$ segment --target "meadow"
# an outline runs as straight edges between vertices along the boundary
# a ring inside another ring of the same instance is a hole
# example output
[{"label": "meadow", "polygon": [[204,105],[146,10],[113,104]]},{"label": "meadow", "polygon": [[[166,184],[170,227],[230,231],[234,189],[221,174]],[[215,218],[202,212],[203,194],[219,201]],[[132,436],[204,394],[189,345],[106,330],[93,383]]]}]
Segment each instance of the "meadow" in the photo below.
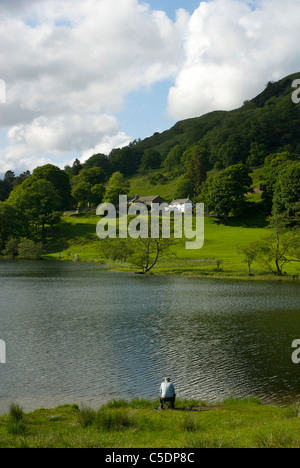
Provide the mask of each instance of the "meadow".
[{"label": "meadow", "polygon": [[[238,246],[243,246],[258,240],[267,233],[265,220],[255,217],[244,220],[232,220],[226,224],[219,224],[217,219],[212,217],[205,217],[205,239],[203,248],[199,250],[185,250],[185,240],[176,243],[167,257],[162,257],[153,271],[157,274],[177,274],[219,277],[232,277],[249,278],[247,267],[242,255],[238,251]],[[101,253],[100,244],[101,240],[96,236],[96,226],[99,219],[93,212],[75,216],[64,216],[60,224],[55,227],[55,236],[50,239],[44,252],[44,258],[69,261],[85,261],[101,263],[107,268],[122,271],[136,271],[129,263],[124,263],[104,259]],[[253,278],[270,278],[275,277],[260,264],[256,262],[252,268]],[[300,274],[300,267],[298,263],[287,265],[286,270],[287,276],[296,276]]]}]

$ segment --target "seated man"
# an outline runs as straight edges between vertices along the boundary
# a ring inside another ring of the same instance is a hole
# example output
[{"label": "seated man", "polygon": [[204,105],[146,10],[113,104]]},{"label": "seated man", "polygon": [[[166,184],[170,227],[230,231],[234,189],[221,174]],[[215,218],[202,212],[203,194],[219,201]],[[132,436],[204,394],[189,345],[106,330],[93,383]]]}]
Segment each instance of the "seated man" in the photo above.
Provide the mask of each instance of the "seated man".
[{"label": "seated man", "polygon": [[164,402],[171,402],[171,408],[175,409],[174,408],[175,400],[176,396],[174,387],[173,383],[170,382],[170,378],[166,377],[164,382],[161,384],[160,391],[160,408],[163,409],[163,406]]}]

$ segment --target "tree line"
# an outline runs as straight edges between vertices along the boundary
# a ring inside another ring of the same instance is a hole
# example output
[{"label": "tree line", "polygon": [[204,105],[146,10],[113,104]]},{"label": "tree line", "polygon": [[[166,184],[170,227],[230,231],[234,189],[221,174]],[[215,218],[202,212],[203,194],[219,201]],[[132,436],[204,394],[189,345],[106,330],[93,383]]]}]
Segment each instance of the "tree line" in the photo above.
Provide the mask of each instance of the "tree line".
[{"label": "tree line", "polygon": [[[118,205],[119,194],[130,194],[130,186],[128,179],[131,157],[137,146],[136,142],[127,148],[113,151],[110,156],[99,154],[94,155],[82,164],[77,158],[72,167],[68,166],[63,170],[50,164],[36,168],[32,174],[28,171],[16,177],[12,171],[8,171],[0,182],[0,251],[7,255],[20,256],[24,258],[24,251],[19,250],[19,244],[24,240],[35,240],[37,251],[41,248],[39,242],[45,240],[46,230],[51,233],[55,225],[59,222],[64,211],[90,206],[96,206],[104,201]],[[207,160],[199,145],[194,145],[186,150],[181,145],[175,145],[169,152],[166,159],[162,161],[160,153],[149,149],[142,154],[135,153],[136,161],[144,170],[162,166],[171,173],[182,176],[174,194],[175,199],[190,196],[196,201],[205,203],[206,214],[211,214],[218,218],[220,222],[225,222],[230,217],[247,217],[255,204],[246,197],[252,190],[251,168],[243,163],[235,164],[224,169],[208,171]],[[300,211],[300,159],[298,155],[288,152],[270,154],[265,158],[261,184],[262,198],[260,205],[265,217],[278,217],[282,217],[277,234],[277,250],[273,249],[275,241],[271,243],[270,239],[254,249],[267,264],[267,254],[271,255],[271,244],[275,258],[276,274],[283,274],[283,266],[290,261],[297,261],[297,249],[287,252],[287,246],[280,248],[284,250],[284,255],[279,254],[279,248],[280,240],[292,246],[290,232],[295,237],[299,229]],[[243,251],[250,271],[253,262],[258,256],[254,257],[253,246],[249,246],[249,251]],[[148,246],[150,252],[156,246]],[[270,250],[266,249],[269,241]]]}]

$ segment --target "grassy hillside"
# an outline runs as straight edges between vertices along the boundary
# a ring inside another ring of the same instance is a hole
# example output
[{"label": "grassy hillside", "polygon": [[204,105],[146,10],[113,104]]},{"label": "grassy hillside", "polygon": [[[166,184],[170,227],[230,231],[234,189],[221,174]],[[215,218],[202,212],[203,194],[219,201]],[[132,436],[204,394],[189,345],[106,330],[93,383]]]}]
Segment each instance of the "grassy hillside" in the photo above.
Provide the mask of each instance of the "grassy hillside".
[{"label": "grassy hillside", "polygon": [[130,403],[125,401],[114,401],[103,407],[99,411],[88,408],[79,408],[75,405],[64,405],[51,410],[42,409],[23,415],[21,408],[16,408],[7,415],[0,416],[0,448],[180,448],[184,449],[205,448],[300,448],[300,424],[298,407],[285,408],[261,405],[256,399],[239,400],[231,399],[215,406],[206,406],[204,402],[188,401],[178,402],[174,410],[157,410],[158,402],[135,400]]},{"label": "grassy hillside", "polygon": [[293,104],[291,96],[294,91],[292,87],[292,82],[299,77],[300,73],[296,73],[282,79],[275,83],[268,83],[264,91],[250,101],[245,102],[241,108],[230,111],[215,111],[196,118],[188,119],[178,122],[170,129],[162,133],[156,133],[151,137],[147,138],[136,145],[135,150],[142,153],[147,149],[152,148],[160,152],[165,158],[171,148],[178,144],[185,148],[198,143],[205,153],[211,168],[218,161],[227,166],[241,161],[246,163],[252,143],[263,144],[266,155],[287,150],[299,152],[300,124],[300,107]]}]

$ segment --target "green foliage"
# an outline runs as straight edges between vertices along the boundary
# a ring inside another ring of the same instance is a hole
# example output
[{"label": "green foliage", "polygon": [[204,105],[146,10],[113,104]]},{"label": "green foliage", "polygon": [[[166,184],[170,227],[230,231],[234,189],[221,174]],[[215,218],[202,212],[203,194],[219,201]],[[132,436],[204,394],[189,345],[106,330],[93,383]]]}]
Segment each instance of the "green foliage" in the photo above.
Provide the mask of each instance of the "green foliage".
[{"label": "green foliage", "polygon": [[100,240],[99,247],[99,251],[102,257],[108,259],[115,261],[119,261],[124,264],[128,259],[134,252],[134,245],[130,240],[126,239],[111,239],[107,238],[107,239]]},{"label": "green foliage", "polygon": [[101,154],[96,154],[92,156],[84,163],[83,168],[88,168],[88,169],[97,167],[101,169],[105,174],[107,180],[110,176],[111,176],[112,172],[111,162],[108,156],[100,153]]},{"label": "green foliage", "polygon": [[259,241],[254,242],[240,250],[246,257],[250,272],[250,267],[254,260],[256,260],[264,265],[275,275],[280,276],[284,276],[284,267],[290,263],[295,262],[300,263],[300,229],[291,227],[289,223],[290,221],[286,216],[281,214],[269,218],[269,228],[271,232],[261,237]]},{"label": "green foliage", "polygon": [[15,257],[18,255],[19,245],[19,241],[18,239],[14,237],[10,237],[6,243],[5,245],[5,249],[2,252],[3,255],[9,257]]},{"label": "green foliage", "polygon": [[209,179],[202,187],[202,191],[201,196],[205,202],[207,212],[214,212],[219,218],[225,218],[232,214],[236,216],[243,214],[247,205],[246,194],[251,191],[252,180],[249,174],[251,171],[248,167],[243,164],[239,164],[225,169]]},{"label": "green foliage", "polygon": [[176,145],[170,150],[164,162],[164,165],[167,170],[171,172],[180,173],[178,174],[182,173],[181,159],[184,151],[184,147],[181,145]]},{"label": "green foliage", "polygon": [[72,201],[71,196],[71,189],[69,179],[67,175],[64,171],[57,167],[48,163],[47,165],[39,167],[33,171],[33,175],[29,178],[32,184],[41,180],[46,181],[51,184],[55,191],[57,196],[56,207],[56,211],[63,211],[67,209],[71,206]]},{"label": "green foliage", "polygon": [[252,167],[259,166],[264,164],[264,161],[267,155],[266,150],[266,145],[262,143],[257,143],[259,142],[255,141],[251,143],[250,147],[249,156],[246,161],[248,166]]},{"label": "green foliage", "polygon": [[182,199],[193,196],[194,192],[194,186],[193,182],[189,179],[182,179],[177,186],[176,191],[174,195],[174,199]]},{"label": "green foliage", "polygon": [[116,206],[118,206],[119,202],[119,196],[122,195],[128,195],[129,193],[130,188],[130,184],[126,179],[123,174],[119,172],[115,172],[111,177],[109,180],[109,187],[106,191],[106,193],[104,199],[105,202],[110,203]]},{"label": "green foliage", "polygon": [[106,180],[106,175],[104,171],[100,168],[98,167],[94,167],[92,168],[85,168],[77,175],[79,176],[74,177],[72,181],[72,185],[75,186],[80,183],[84,182],[92,186],[94,186],[98,184],[103,184]]},{"label": "green foliage", "polygon": [[192,151],[191,157],[186,175],[186,178],[192,181],[195,195],[199,195],[201,191],[201,187],[207,178],[206,165],[204,157],[199,147],[195,146]]},{"label": "green foliage", "polygon": [[0,202],[3,202],[8,199],[9,195],[11,191],[11,190],[8,183],[4,180],[0,180]]},{"label": "green foliage", "polygon": [[141,155],[134,146],[131,145],[120,149],[115,149],[110,153],[109,157],[111,168],[111,173],[117,172],[121,172],[124,176],[128,176],[134,174],[137,170],[140,164]]},{"label": "green foliage", "polygon": [[265,160],[265,163],[262,176],[263,181],[261,185],[263,192],[262,198],[263,198],[266,211],[269,215],[271,213],[273,202],[273,198],[276,185],[281,172],[287,168],[291,164],[300,158],[288,152],[283,153],[278,153],[269,155]]},{"label": "green foliage", "polygon": [[28,239],[22,239],[18,246],[18,254],[19,258],[29,260],[37,260],[41,258],[42,248],[42,244],[40,243],[36,243],[32,240]]},{"label": "green foliage", "polygon": [[280,172],[274,188],[273,205],[273,214],[279,214],[284,213],[289,217],[300,218],[300,161],[298,162],[294,162],[284,166]]},{"label": "green foliage", "polygon": [[248,268],[248,273],[250,277],[251,273],[251,267],[258,255],[257,244],[253,242],[248,245],[240,247],[238,247],[238,252],[244,256],[243,262],[247,264]]},{"label": "green foliage", "polygon": [[105,188],[103,184],[106,181],[107,177],[103,169],[99,167],[95,166],[96,167],[86,167],[81,170],[79,174],[71,179],[72,187],[72,196],[74,200],[77,207],[85,207],[90,204],[96,206],[101,203],[105,193]]},{"label": "green foliage", "polygon": [[147,149],[144,154],[141,161],[141,167],[146,170],[151,169],[159,169],[161,165],[162,159],[161,161],[161,156],[159,152],[155,150],[151,149]]},{"label": "green foliage", "polygon": [[80,182],[76,184],[75,188],[72,191],[72,196],[74,200],[77,207],[86,206],[89,202],[91,198],[92,194],[92,185],[85,181],[80,181]]},{"label": "green foliage", "polygon": [[242,162],[252,166],[262,165],[265,155],[287,151],[299,153],[300,129],[299,125],[300,107],[293,104],[291,97],[293,90],[291,86],[293,80],[299,76],[294,74],[268,86],[261,94],[238,109],[229,112],[221,111],[214,112],[198,117],[179,122],[170,129],[162,133],[156,133],[151,137],[136,143],[135,150],[144,153],[146,149],[153,149],[159,151],[163,158],[167,158],[171,150],[179,145],[184,148],[181,165],[176,168],[186,170],[186,164],[190,158],[189,149],[195,145],[199,145],[207,166],[207,170],[212,169],[217,162],[219,167],[224,168]]},{"label": "green foliage", "polygon": [[21,211],[16,207],[12,205],[7,202],[0,202],[0,248],[3,249],[6,243],[10,237],[14,236],[18,237],[18,236],[22,235],[24,228],[25,220],[24,222],[24,217]]},{"label": "green foliage", "polygon": [[62,205],[62,200],[58,192],[52,184],[51,182],[31,176],[21,185],[15,187],[10,196],[8,202],[21,210],[25,217],[28,224],[38,225],[42,225],[43,235],[44,233],[45,225],[48,224],[52,226],[57,220],[57,214],[55,215],[60,209]]}]

